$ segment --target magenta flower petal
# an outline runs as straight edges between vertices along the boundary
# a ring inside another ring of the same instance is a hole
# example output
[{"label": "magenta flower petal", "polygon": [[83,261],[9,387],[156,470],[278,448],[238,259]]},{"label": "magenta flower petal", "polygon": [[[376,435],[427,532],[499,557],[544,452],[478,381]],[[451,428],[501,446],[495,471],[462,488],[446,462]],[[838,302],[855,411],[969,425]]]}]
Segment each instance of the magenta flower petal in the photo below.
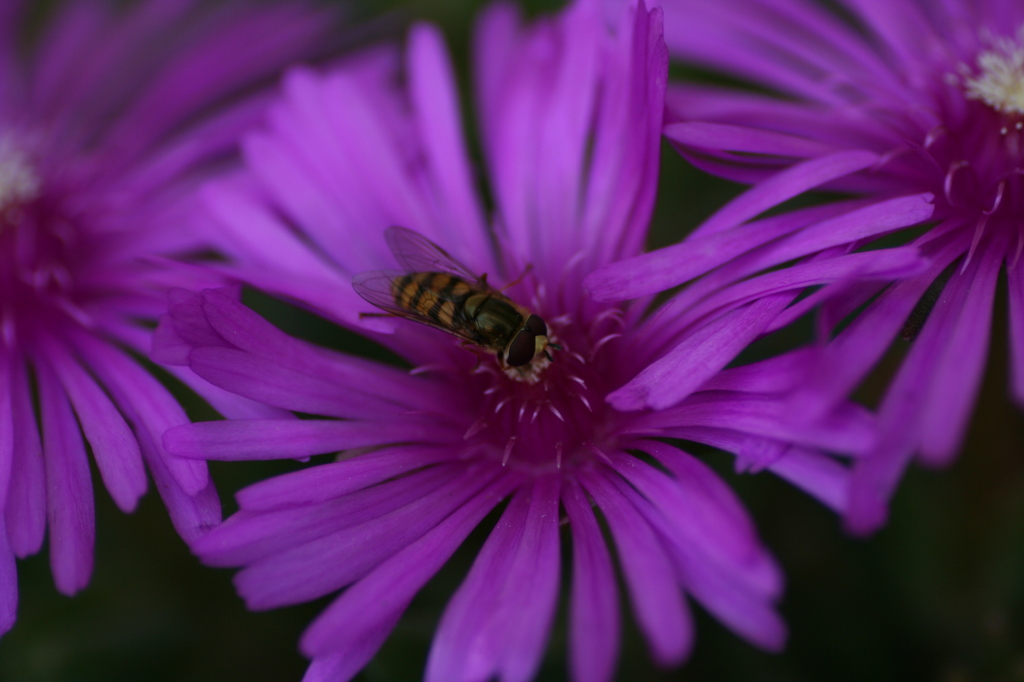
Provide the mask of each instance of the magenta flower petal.
[{"label": "magenta flower petal", "polygon": [[496,676],[502,679],[525,681],[531,679],[538,666],[553,615],[558,584],[559,554],[557,531],[558,479],[545,478],[514,495],[499,522],[482,549],[465,581],[453,597],[442,616],[427,665],[425,680],[484,679]]},{"label": "magenta flower petal", "polygon": [[1008,287],[1009,297],[1008,304],[1010,328],[1010,342],[1011,386],[1014,396],[1018,402],[1024,404],[1024,279],[1022,267],[1008,267]]},{"label": "magenta flower petal", "polygon": [[415,594],[436,572],[491,509],[501,500],[511,487],[508,481],[500,481],[491,485],[459,508],[441,523],[414,543],[391,557],[365,578],[343,593],[310,627],[303,636],[301,647],[308,654],[342,652],[384,623],[392,624],[409,603]]},{"label": "magenta flower petal", "polygon": [[[8,533],[3,515],[0,515],[0,634],[4,633],[12,627],[16,616],[18,597],[15,556],[8,540]],[[11,407],[11,383],[7,370],[0,374],[0,430],[0,503],[6,502],[6,493],[12,473],[15,440],[13,424],[14,420]]]},{"label": "magenta flower petal", "polygon": [[458,95],[452,75],[452,70],[440,31],[421,24],[410,32],[407,61],[420,67],[409,71],[414,75],[410,82],[410,96],[413,105],[419,113],[417,135],[425,142],[428,161],[434,172],[436,195],[443,198],[441,204],[449,213],[441,218],[454,228],[461,228],[458,238],[471,252],[484,252],[486,248],[483,214],[474,191],[467,153],[461,131],[463,127],[458,110]]},{"label": "magenta flower petal", "polygon": [[[174,290],[155,337],[154,356],[245,398],[305,413],[300,420],[268,415],[168,428],[163,441],[172,454],[195,459],[301,458],[340,451],[336,460],[256,484],[238,493],[240,511],[192,545],[205,563],[241,567],[235,584],[251,608],[269,608],[342,592],[304,634],[300,648],[313,659],[307,679],[348,679],[364,666],[416,594],[493,508],[508,503],[443,617],[426,665],[427,680],[531,679],[539,667],[559,599],[562,528],[572,536],[572,585],[569,589],[570,676],[577,682],[615,679],[620,630],[616,572],[620,570],[633,612],[658,664],[678,664],[687,658],[696,637],[687,599],[693,596],[754,643],[774,650],[785,637],[775,609],[783,581],[741,505],[712,472],[659,439],[686,438],[733,451],[740,471],[778,470],[840,510],[848,500],[846,468],[823,451],[860,456],[874,448],[876,421],[867,411],[839,399],[812,421],[792,417],[790,395],[817,349],[722,371],[807,285],[841,285],[868,272],[880,279],[920,271],[922,261],[915,246],[874,259],[856,253],[831,261],[807,258],[793,271],[747,273],[748,286],[713,287],[690,303],[595,302],[581,285],[587,276],[639,256],[653,207],[667,75],[660,10],[578,0],[557,14],[526,23],[511,4],[485,10],[474,39],[480,141],[494,216],[484,216],[459,118],[458,94],[439,32],[414,26],[403,55],[387,46],[322,72],[293,70],[264,127],[246,138],[247,172],[205,188],[210,230],[231,258],[218,269],[373,338],[414,367],[409,371],[333,352],[290,338],[240,303],[237,290],[194,287],[195,293]],[[765,247],[751,258],[803,258],[829,239],[826,221],[850,234],[879,235],[931,214],[925,193],[894,196],[890,214],[856,200],[779,219],[757,217],[776,201],[872,166],[880,156],[857,152],[807,164],[769,190],[742,197],[709,223],[701,265],[718,276],[734,263],[714,256],[716,244],[745,258],[742,243],[717,238],[739,223]],[[544,322],[548,347],[518,369],[505,363],[507,341],[483,342],[462,319],[456,276],[469,288],[491,287]],[[766,286],[778,299],[757,298]]]},{"label": "magenta flower petal", "polygon": [[706,557],[723,566],[743,566],[748,580],[759,585],[767,593],[780,593],[781,579],[777,568],[760,549],[756,542],[756,533],[735,496],[713,473],[693,458],[663,443],[648,442],[643,445],[672,471],[673,477],[666,476],[648,465],[638,464],[623,456],[614,457],[616,471],[668,519],[672,520],[678,537],[697,547],[701,547]]},{"label": "magenta flower petal", "polygon": [[583,482],[588,492],[592,495],[608,521],[615,541],[624,576],[638,624],[646,636],[654,659],[664,665],[678,663],[686,657],[692,645],[693,625],[679,589],[669,560],[655,533],[615,485],[599,473],[586,478]]},{"label": "magenta flower petal", "polygon": [[[366,454],[350,461],[333,463],[257,483],[239,492],[237,498],[240,505],[249,510],[268,510],[300,504],[313,504],[326,501],[353,492],[415,469],[448,459],[447,450],[440,447],[432,449],[421,445],[404,447],[400,446]],[[339,476],[332,476],[331,471],[337,471]]]},{"label": "magenta flower petal", "polygon": [[[713,235],[740,225],[770,208],[807,190],[868,167],[877,162],[877,156],[861,152],[850,152],[806,161],[737,197],[707,220],[692,233],[693,237]],[[621,300],[638,297],[662,291],[686,281],[675,274],[674,265],[686,260],[686,245],[681,244],[615,264],[589,275],[583,284],[597,300]]]},{"label": "magenta flower petal", "polygon": [[[203,462],[173,458],[159,444],[163,429],[189,421],[174,397],[141,360],[149,351],[153,325],[165,306],[167,289],[216,286],[224,278],[215,272],[174,263],[208,259],[215,248],[195,191],[201,183],[237,173],[239,135],[264,118],[268,97],[262,90],[284,64],[323,50],[334,14],[305,3],[251,3],[235,0],[214,5],[188,0],[143,0],[126,4],[108,0],[48,5],[16,1],[0,3],[0,343],[12,454],[0,463],[5,576],[8,550],[20,558],[38,551],[49,534],[51,563],[58,590],[71,595],[89,582],[95,533],[89,456],[116,505],[127,513],[136,507],[151,474],[179,532],[190,540],[220,520],[220,504]],[[3,596],[4,624],[14,603]],[[5,579],[1,590],[16,589]]]},{"label": "magenta flower petal", "polygon": [[[457,477],[455,472],[445,467],[430,467],[393,481],[385,482],[378,481],[354,494],[345,494],[318,506],[313,514],[302,506],[291,506],[277,509],[267,514],[251,513],[246,509],[225,522],[225,529],[213,533],[194,544],[194,549],[209,563],[222,566],[241,566],[299,545],[317,541],[343,530],[377,521],[433,493]],[[330,539],[331,544],[337,544],[335,539]]]},{"label": "magenta flower petal", "polygon": [[804,490],[835,511],[840,512],[848,508],[849,483],[848,470],[834,459],[816,452],[793,448],[787,451],[785,455],[769,466],[770,470],[777,475]]},{"label": "magenta flower petal", "polygon": [[739,152],[804,158],[827,153],[831,148],[816,141],[793,135],[757,130],[724,124],[697,122],[687,123],[680,122],[667,124],[664,129],[664,135],[671,140],[685,146],[703,149],[727,149],[733,152]]},{"label": "magenta flower petal", "polygon": [[[23,558],[39,551],[44,539],[46,524],[46,489],[44,457],[27,376],[27,368],[20,363],[11,363],[9,385],[14,443],[4,510],[10,547],[18,558]],[[22,453],[14,458],[13,453]]]},{"label": "magenta flower petal", "polygon": [[[7,499],[9,483],[12,477],[15,447],[14,418],[12,402],[16,399],[12,396],[14,390],[10,365],[5,362],[0,362],[0,509],[2,509]],[[4,535],[6,539],[6,530]]]},{"label": "magenta flower petal", "polygon": [[92,569],[92,550],[95,534],[92,486],[85,447],[73,412],[66,396],[49,370],[37,367],[41,419],[43,430],[43,450],[47,488],[52,494],[48,497],[47,520],[51,538],[50,544],[51,566],[57,590],[70,596],[85,587]]},{"label": "magenta flower petal", "polygon": [[[449,467],[438,469],[425,478],[429,484],[420,488],[408,484],[397,498],[376,501],[372,490],[354,499],[368,498],[377,505],[355,517],[355,524],[324,535],[324,524],[308,533],[298,545],[293,537],[287,550],[275,551],[272,545],[266,549],[271,555],[250,565],[237,576],[236,585],[252,608],[269,608],[305,601],[334,591],[363,577],[384,560],[412,543],[479,492],[488,479],[469,473],[453,471]],[[318,566],[320,561],[332,562],[339,569],[325,574]],[[274,542],[276,534],[268,531],[269,539]],[[404,486],[380,486],[386,489]],[[262,548],[271,543],[262,542]]]},{"label": "magenta flower petal", "polygon": [[314,658],[302,679],[302,682],[331,682],[352,679],[371,659],[384,642],[398,621],[401,614],[399,612],[392,615],[388,620],[374,624],[372,628],[360,628],[355,636],[346,637],[340,652]]},{"label": "magenta flower petal", "polygon": [[79,419],[86,438],[90,444],[98,469],[109,492],[122,511],[132,512],[146,488],[146,477],[138,441],[114,403],[80,365],[69,357],[66,349],[54,344],[47,344],[44,348]]},{"label": "magenta flower petal", "polygon": [[570,522],[573,527],[573,569],[569,613],[569,650],[571,675],[573,679],[607,682],[611,680],[619,652],[619,617],[618,594],[612,560],[589,502],[578,484],[573,481],[566,483],[567,489],[562,499]]},{"label": "magenta flower petal", "polygon": [[[705,170],[754,186],[742,196],[765,196],[765,211],[787,196],[773,194],[809,166],[874,154],[875,161],[822,185],[854,196],[822,205],[836,207],[835,225],[802,226],[775,242],[752,241],[748,251],[737,248],[700,259],[715,268],[676,297],[681,309],[740,284],[795,257],[836,260],[858,250],[874,255],[912,244],[930,263],[923,272],[893,273],[874,282],[865,271],[828,284],[779,315],[765,330],[774,330],[816,308],[821,339],[792,401],[793,415],[817,420],[864,381],[899,334],[913,344],[881,402],[880,439],[855,465],[848,524],[859,532],[873,530],[885,519],[885,506],[907,464],[915,458],[931,466],[947,464],[960,449],[984,369],[998,271],[1005,263],[1010,286],[1011,384],[1018,399],[1021,350],[1018,262],[1024,240],[1018,221],[1024,194],[1022,178],[1019,84],[1024,43],[1024,9],[1015,3],[950,1],[926,7],[912,0],[843,0],[833,9],[800,1],[700,0],[666,3],[666,40],[673,53],[705,68],[757,84],[759,89],[674,85],[667,96],[666,133],[685,157]],[[687,243],[709,244],[704,227],[690,241],[643,257],[630,268],[610,265],[611,283],[600,295],[615,298],[623,292],[647,293],[701,274],[689,264],[677,275]],[[723,245],[737,245],[748,227],[729,220],[720,236]],[[798,224],[803,211],[781,211],[775,220]],[[931,201],[933,213],[913,204]],[[842,223],[858,214],[869,219]]]},{"label": "magenta flower petal", "polygon": [[[188,496],[206,488],[209,483],[207,468],[201,463],[168,456],[159,443],[159,434],[171,426],[187,423],[188,419],[180,405],[161,385],[159,381],[119,348],[83,334],[75,340],[78,349],[104,383],[119,408],[133,424],[137,433],[145,430],[147,438],[158,443],[157,455],[166,458],[163,467],[171,474],[173,482]],[[140,436],[140,446],[144,442]]]},{"label": "magenta flower petal", "polygon": [[328,451],[379,446],[413,440],[430,441],[432,436],[444,436],[444,431],[435,427],[430,421],[413,419],[399,423],[382,420],[374,422],[352,422],[328,420],[238,420],[205,423],[172,428],[165,432],[163,442],[168,451],[180,457],[225,460],[301,458]]},{"label": "magenta flower petal", "polygon": [[[969,265],[962,277],[951,278],[947,286],[947,294],[933,312],[937,322],[945,313],[944,308],[949,300],[951,320],[940,355],[932,364],[931,371],[936,390],[927,396],[923,412],[923,429],[920,451],[922,459],[933,464],[947,464],[956,454],[965,434],[972,406],[980,389],[988,348],[995,291],[1001,262],[997,253],[982,253]],[[992,251],[999,246],[989,246]]]},{"label": "magenta flower petal", "polygon": [[15,556],[10,547],[7,540],[7,532],[1,519],[0,522],[0,633],[6,633],[13,625],[16,617],[18,597]]},{"label": "magenta flower petal", "polygon": [[698,330],[657,361],[650,365],[628,383],[608,396],[609,402],[618,410],[637,410],[646,407],[665,409],[680,402],[716,373],[725,367],[734,357],[763,331],[767,325],[792,299],[788,294],[779,294],[734,310]]}]

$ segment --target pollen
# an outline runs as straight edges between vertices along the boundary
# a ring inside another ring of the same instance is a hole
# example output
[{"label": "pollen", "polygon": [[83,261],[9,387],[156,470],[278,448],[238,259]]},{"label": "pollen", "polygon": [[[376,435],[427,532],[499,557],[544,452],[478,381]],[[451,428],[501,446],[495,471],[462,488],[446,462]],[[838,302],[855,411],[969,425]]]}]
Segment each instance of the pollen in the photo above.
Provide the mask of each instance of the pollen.
[{"label": "pollen", "polygon": [[38,196],[40,189],[40,181],[29,160],[28,156],[15,145],[8,137],[0,136],[0,211],[12,206],[30,201]]},{"label": "pollen", "polygon": [[1007,114],[1024,114],[1024,33],[1023,28],[1018,31],[1016,40],[1005,37],[993,39],[992,47],[978,55],[976,72],[964,79],[965,94],[968,99],[980,100],[997,111]]}]

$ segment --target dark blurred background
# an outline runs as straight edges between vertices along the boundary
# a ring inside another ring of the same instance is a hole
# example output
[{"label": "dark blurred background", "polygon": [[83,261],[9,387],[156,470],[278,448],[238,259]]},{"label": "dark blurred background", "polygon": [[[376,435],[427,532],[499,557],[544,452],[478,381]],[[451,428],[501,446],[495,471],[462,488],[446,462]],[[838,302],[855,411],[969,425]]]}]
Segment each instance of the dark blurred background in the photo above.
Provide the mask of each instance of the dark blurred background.
[{"label": "dark blurred background", "polygon": [[[790,627],[789,645],[782,654],[767,654],[741,641],[696,606],[697,642],[692,659],[681,669],[659,670],[650,663],[644,641],[627,614],[618,680],[763,680],[767,682],[871,680],[959,682],[1024,680],[1024,420],[1007,398],[1006,294],[1001,290],[989,368],[967,442],[958,461],[946,471],[910,470],[895,498],[888,527],[868,539],[848,537],[836,516],[802,493],[769,475],[736,476],[729,455],[711,452],[701,454],[731,483],[746,503],[767,546],[774,551],[788,578],[781,609]],[[299,635],[330,599],[270,612],[248,613],[232,588],[230,571],[201,567],[174,533],[159,498],[151,490],[133,516],[119,513],[96,477],[97,498],[96,566],[90,586],[72,600],[55,593],[46,551],[19,563],[20,615],[13,630],[0,639],[0,682],[224,681],[299,681],[307,663],[296,650]],[[484,534],[479,531],[418,597],[375,660],[357,678],[369,682],[420,679],[434,627],[447,600],[465,574]],[[465,85],[468,71],[468,43],[474,14],[484,3],[473,0],[392,0],[355,6],[353,43],[400,33],[411,18],[426,18],[443,26]],[[650,241],[652,247],[676,241],[739,190],[736,186],[701,175],[666,147],[663,154],[662,184]],[[282,328],[328,346],[344,347],[352,341],[327,323],[253,293],[248,299]],[[247,484],[303,465],[276,462],[211,465],[228,513],[234,510],[233,493]],[[539,680],[566,678],[564,607],[562,603]],[[546,11],[557,3],[530,2],[528,12]],[[211,418],[201,404],[190,404],[194,417]],[[772,342],[783,346],[800,339],[800,331]],[[866,399],[878,393],[878,384],[864,387]]]}]

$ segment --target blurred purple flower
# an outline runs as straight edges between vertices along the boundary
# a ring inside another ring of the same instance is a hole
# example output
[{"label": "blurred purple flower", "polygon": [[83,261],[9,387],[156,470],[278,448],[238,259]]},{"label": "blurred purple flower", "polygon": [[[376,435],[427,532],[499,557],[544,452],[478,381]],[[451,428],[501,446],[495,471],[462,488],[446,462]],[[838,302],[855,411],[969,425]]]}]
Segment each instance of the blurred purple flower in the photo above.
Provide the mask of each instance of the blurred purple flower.
[{"label": "blurred purple flower", "polygon": [[[843,16],[804,0],[666,2],[669,49],[687,60],[779,92],[775,95],[732,87],[671,86],[665,132],[683,154],[702,169],[754,186],[682,244],[594,274],[594,288],[603,300],[650,294],[711,270],[711,275],[686,296],[693,299],[766,268],[811,255],[822,263],[860,249],[910,244],[931,261],[925,272],[868,283],[856,275],[818,291],[775,321],[778,327],[822,302],[819,319],[823,340],[808,363],[806,382],[793,401],[794,412],[813,419],[847,396],[875,366],[898,335],[913,342],[880,404],[879,445],[855,465],[847,524],[859,533],[874,530],[885,521],[887,502],[912,456],[931,466],[947,464],[960,448],[985,367],[998,273],[1005,262],[1009,292],[1011,384],[1017,403],[1024,403],[1024,275],[1022,269],[1024,190],[1024,3],[999,1],[926,3],[909,0],[843,0]],[[853,196],[751,222],[760,213],[815,187],[849,193]],[[640,266],[647,269],[643,280],[628,279]]]},{"label": "blurred purple flower", "polygon": [[[177,291],[156,335],[154,359],[188,367],[222,389],[317,418],[228,420],[176,427],[164,434],[165,448],[180,456],[218,460],[296,458],[341,451],[340,459],[254,485],[238,494],[240,511],[192,546],[209,565],[244,567],[235,582],[251,609],[266,609],[306,601],[346,588],[305,633],[300,648],[313,659],[306,680],[348,680],[371,659],[414,596],[489,513],[508,501],[472,568],[442,616],[427,666],[427,680],[530,679],[545,649],[560,584],[560,524],[568,521],[573,549],[568,621],[570,674],[574,680],[608,680],[614,676],[620,625],[615,568],[595,507],[610,529],[635,616],[657,662],[668,666],[685,660],[694,639],[686,592],[745,639],[772,651],[782,646],[786,631],[774,608],[782,578],[734,494],[702,462],[661,438],[696,440],[739,453],[744,468],[771,468],[839,508],[843,503],[845,470],[817,447],[856,453],[870,446],[872,421],[864,411],[841,404],[812,426],[791,429],[778,417],[800,354],[718,373],[744,345],[745,330],[765,313],[736,289],[700,312],[595,303],[580,285],[587,272],[642,249],[656,189],[667,60],[660,11],[637,7],[611,21],[594,2],[584,1],[526,27],[511,6],[497,5],[484,14],[474,35],[478,117],[496,211],[486,220],[461,132],[453,74],[438,31],[424,25],[412,29],[401,76],[396,53],[385,49],[322,76],[300,69],[286,78],[284,100],[271,111],[269,130],[249,137],[245,147],[252,176],[211,186],[206,195],[225,252],[236,256],[227,269],[251,284],[292,300],[372,337],[413,365],[413,371],[319,348],[285,335],[237,301],[236,290]],[[394,318],[362,318],[374,310],[351,288],[353,274],[397,266],[383,236],[390,224],[414,229],[499,286],[533,266],[506,294],[544,318],[561,349],[524,376],[470,352],[444,332]],[[699,366],[680,384],[650,378],[645,389],[665,404],[641,411],[606,400],[616,388],[666,354],[680,340]],[[876,264],[853,255],[850,268],[915,268],[916,257]],[[804,269],[796,281],[829,281],[833,274]],[[774,283],[787,298],[787,281]]]},{"label": "blurred purple flower", "polygon": [[[195,186],[226,170],[242,127],[256,120],[265,103],[251,92],[285,63],[310,52],[325,27],[324,14],[301,5],[266,6],[151,0],[123,8],[120,3],[78,0],[51,7],[39,17],[39,4],[6,0],[0,8],[0,510],[0,633],[13,625],[17,602],[15,558],[39,552],[48,527],[51,566],[58,591],[71,595],[86,585],[91,575],[95,527],[88,447],[113,501],[125,512],[132,511],[146,488],[148,467],[179,531],[187,539],[220,520],[219,502],[204,463],[169,457],[158,438],[168,427],[189,421],[181,407],[137,358],[148,354],[152,326],[166,305],[166,288],[218,280],[164,267],[157,258],[201,253],[210,247],[190,226]],[[266,408],[211,389],[188,372],[176,373],[229,414],[267,413]]]}]

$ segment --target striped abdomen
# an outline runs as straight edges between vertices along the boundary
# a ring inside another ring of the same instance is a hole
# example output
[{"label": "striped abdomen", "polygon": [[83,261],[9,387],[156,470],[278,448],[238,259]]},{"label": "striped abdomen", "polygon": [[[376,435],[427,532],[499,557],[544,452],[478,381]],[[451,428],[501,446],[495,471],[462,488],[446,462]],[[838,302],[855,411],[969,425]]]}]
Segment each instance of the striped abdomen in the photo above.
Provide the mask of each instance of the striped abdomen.
[{"label": "striped abdomen", "polygon": [[430,319],[440,326],[452,330],[459,330],[467,326],[465,303],[469,297],[478,292],[464,280],[451,274],[442,272],[417,272],[394,278],[392,285],[395,302],[398,307],[417,313]]}]

